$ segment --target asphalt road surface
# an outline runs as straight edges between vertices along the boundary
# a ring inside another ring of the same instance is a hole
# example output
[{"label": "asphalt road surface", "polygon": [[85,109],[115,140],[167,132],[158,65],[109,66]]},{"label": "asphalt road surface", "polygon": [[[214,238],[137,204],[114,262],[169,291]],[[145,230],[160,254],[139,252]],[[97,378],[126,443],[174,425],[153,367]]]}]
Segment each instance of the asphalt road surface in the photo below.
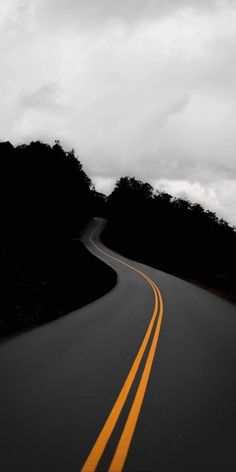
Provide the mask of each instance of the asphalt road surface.
[{"label": "asphalt road surface", "polygon": [[236,471],[236,311],[235,306],[202,289],[168,274],[127,259],[102,246],[99,237],[101,223],[97,220],[98,229],[94,232],[91,226],[83,237],[88,249],[116,270],[119,282],[112,291],[98,300],[62,318],[5,341],[0,344],[0,406],[1,410],[0,467],[2,472],[35,471],[51,472],[104,471],[189,471]]}]

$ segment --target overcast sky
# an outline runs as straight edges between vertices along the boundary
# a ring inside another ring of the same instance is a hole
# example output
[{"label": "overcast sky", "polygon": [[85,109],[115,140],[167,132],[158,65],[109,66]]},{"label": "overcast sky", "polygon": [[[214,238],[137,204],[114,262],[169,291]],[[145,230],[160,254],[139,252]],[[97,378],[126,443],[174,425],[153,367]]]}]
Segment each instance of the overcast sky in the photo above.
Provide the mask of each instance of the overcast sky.
[{"label": "overcast sky", "polygon": [[212,209],[232,223],[236,223],[236,0],[4,0],[0,0],[0,140],[9,140],[16,144],[38,139],[52,143],[58,138],[66,149],[74,147],[85,169],[101,191],[109,192],[117,178],[123,175],[135,176],[175,195],[199,202]]}]

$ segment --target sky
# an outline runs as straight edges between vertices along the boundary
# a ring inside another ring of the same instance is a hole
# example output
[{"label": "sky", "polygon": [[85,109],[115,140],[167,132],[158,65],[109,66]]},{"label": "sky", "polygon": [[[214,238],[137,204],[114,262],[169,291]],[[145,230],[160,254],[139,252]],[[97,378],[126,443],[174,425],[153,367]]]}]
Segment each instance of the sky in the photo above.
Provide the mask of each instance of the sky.
[{"label": "sky", "polygon": [[119,177],[129,175],[150,182],[155,188],[202,204],[236,226],[236,0],[23,0],[0,0],[0,140],[19,144],[38,139],[51,144],[58,138],[65,149],[74,148],[85,169],[96,185],[97,190],[109,193]]}]

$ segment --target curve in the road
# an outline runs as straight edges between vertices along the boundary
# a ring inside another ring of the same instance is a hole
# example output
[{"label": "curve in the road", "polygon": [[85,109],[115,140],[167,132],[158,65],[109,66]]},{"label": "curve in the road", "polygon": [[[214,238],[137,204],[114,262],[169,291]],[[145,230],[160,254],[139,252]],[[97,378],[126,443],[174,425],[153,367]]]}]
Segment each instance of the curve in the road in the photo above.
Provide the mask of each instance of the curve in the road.
[{"label": "curve in the road", "polygon": [[148,345],[151,338],[152,340],[139,384],[131,407],[112,460],[109,469],[110,472],[114,471],[118,472],[122,471],[132,439],[141,409],[147,387],[158,342],[163,315],[163,300],[159,289],[152,279],[143,272],[106,252],[99,247],[95,242],[93,238],[97,229],[96,227],[90,235],[89,240],[96,250],[119,263],[143,277],[152,288],[154,296],[154,309],[146,332],[138,352],[121,390],[108,417],[89,454],[80,472],[94,472],[101,459],[116,424],[125,404]]}]

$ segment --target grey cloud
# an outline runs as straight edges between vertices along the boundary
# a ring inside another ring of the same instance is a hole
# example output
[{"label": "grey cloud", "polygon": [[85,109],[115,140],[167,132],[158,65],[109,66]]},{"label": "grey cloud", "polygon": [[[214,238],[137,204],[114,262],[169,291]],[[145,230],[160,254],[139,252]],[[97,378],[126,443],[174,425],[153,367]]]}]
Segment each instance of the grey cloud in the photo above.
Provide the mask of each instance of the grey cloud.
[{"label": "grey cloud", "polygon": [[[1,87],[0,108],[6,139],[50,139],[59,138],[70,147],[77,149],[86,170],[92,176],[96,176],[104,187],[122,175],[134,175],[142,180],[163,179],[198,181],[205,185],[225,179],[230,183],[236,178],[235,155],[235,87],[236,81],[234,16],[229,8],[236,5],[236,1],[198,0],[82,0],[11,0],[14,9],[4,26],[6,34],[1,41]],[[193,14],[184,16],[180,15],[173,20],[174,14],[190,8]],[[217,185],[215,192],[223,195],[223,189]],[[231,186],[230,194],[235,196],[235,187]],[[203,200],[209,198],[201,188]],[[139,27],[141,22],[145,23],[144,28]],[[227,203],[223,208],[227,215]],[[119,29],[119,23],[126,26]],[[226,201],[226,195],[219,197]],[[184,187],[181,191],[188,195]],[[228,204],[232,205],[233,197]]]},{"label": "grey cloud", "polygon": [[57,82],[51,82],[45,84],[39,88],[30,93],[26,93],[21,96],[19,100],[21,106],[25,109],[33,108],[34,109],[41,109],[50,110],[56,112],[61,112],[72,108],[65,105],[60,104],[60,96],[62,95],[63,91]]},{"label": "grey cloud", "polygon": [[227,93],[236,92],[236,63],[234,59],[236,52],[236,37],[224,32],[224,35],[213,40],[209,40],[206,44],[204,54],[198,64],[198,72],[195,73],[198,77],[198,86],[206,90],[209,94],[215,89],[222,89]]},{"label": "grey cloud", "polygon": [[43,0],[38,0],[35,4],[35,13],[41,20],[41,25],[44,26],[51,24],[64,28],[69,23],[72,27],[89,28],[89,24],[96,25],[98,28],[108,21],[112,22],[129,23],[143,22],[156,20],[162,18],[167,15],[174,14],[181,10],[189,9],[197,11],[213,10],[227,6],[235,6],[235,0],[118,0]]},{"label": "grey cloud", "polygon": [[[209,163],[203,160],[197,160],[190,157],[180,157],[168,156],[164,159],[156,159],[156,178],[184,179],[194,182],[192,181],[198,180],[206,184],[213,180],[216,181],[223,179],[236,180],[236,166],[233,166],[225,164],[225,165],[219,162]],[[153,175],[153,171],[151,175],[149,176]]]},{"label": "grey cloud", "polygon": [[[190,156],[179,157],[173,154],[162,157],[156,153],[147,153],[141,152],[131,156],[127,153],[122,155],[114,151],[109,154],[104,153],[104,150],[95,149],[91,152],[82,147],[81,154],[89,172],[100,178],[118,178],[123,175],[134,176],[141,179],[150,181],[162,179],[181,180],[187,180],[190,182],[200,181],[203,185],[207,185],[213,181],[218,182],[224,179],[231,181],[236,181],[236,166],[219,163],[209,163],[204,161],[194,159]],[[93,158],[96,154],[96,160]]]}]

